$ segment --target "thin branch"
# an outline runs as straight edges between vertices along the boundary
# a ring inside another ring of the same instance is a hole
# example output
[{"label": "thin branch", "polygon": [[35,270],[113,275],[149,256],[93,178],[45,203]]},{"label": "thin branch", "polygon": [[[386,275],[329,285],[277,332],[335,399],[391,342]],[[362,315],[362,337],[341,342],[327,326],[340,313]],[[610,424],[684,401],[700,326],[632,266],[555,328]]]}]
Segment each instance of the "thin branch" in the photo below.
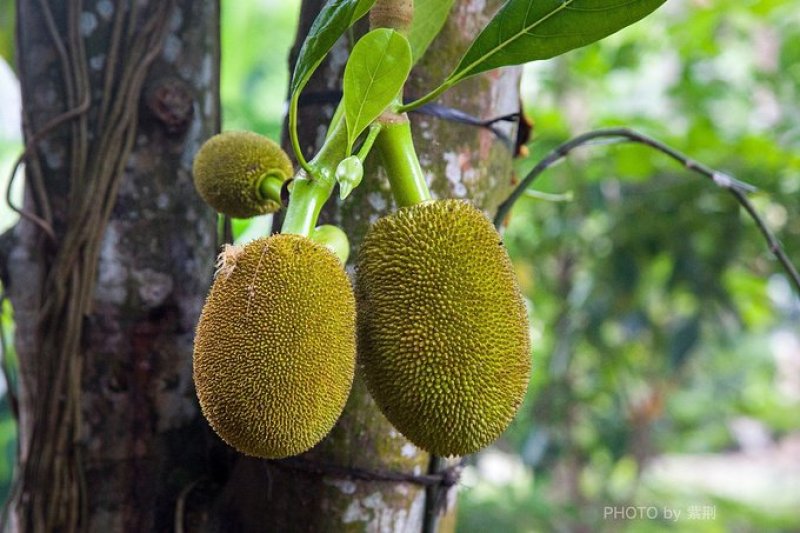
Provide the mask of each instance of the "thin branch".
[{"label": "thin branch", "polygon": [[796,289],[800,294],[800,275],[778,240],[749,200],[747,194],[756,191],[755,187],[738,180],[727,174],[713,169],[695,160],[659,141],[629,128],[613,128],[591,131],[576,137],[562,144],[545,156],[526,176],[517,186],[509,197],[500,205],[495,220],[495,226],[499,228],[515,203],[544,171],[563,159],[576,148],[593,143],[600,139],[614,139],[618,142],[635,143],[645,145],[666,155],[678,162],[686,169],[711,179],[715,184],[731,193],[754,221],[767,242],[771,251],[790,278]]}]

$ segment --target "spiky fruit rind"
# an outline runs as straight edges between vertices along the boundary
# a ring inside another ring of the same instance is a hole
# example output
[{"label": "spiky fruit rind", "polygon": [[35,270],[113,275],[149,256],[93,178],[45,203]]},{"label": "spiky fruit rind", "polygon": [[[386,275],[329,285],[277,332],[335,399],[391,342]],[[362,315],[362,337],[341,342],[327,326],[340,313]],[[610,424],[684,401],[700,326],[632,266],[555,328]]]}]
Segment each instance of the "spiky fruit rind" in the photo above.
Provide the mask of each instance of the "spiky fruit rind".
[{"label": "spiky fruit rind", "polygon": [[494,441],[507,428],[525,394],[530,372],[530,344],[526,309],[508,257],[498,233],[482,213],[465,201],[443,200],[403,208],[375,223],[366,236],[359,253],[356,287],[358,314],[359,361],[370,392],[385,415],[412,443],[436,455],[449,456],[470,454]]},{"label": "spiky fruit rind", "polygon": [[210,138],[201,147],[194,159],[193,170],[195,186],[204,201],[219,212],[235,218],[246,218],[276,212],[280,207],[280,203],[273,199],[263,197],[260,190],[261,180],[267,175],[271,175],[283,181],[289,179],[294,172],[290,159],[277,143],[266,137],[248,131],[231,131],[221,133]]},{"label": "spiky fruit rind", "polygon": [[222,439],[244,454],[266,458],[279,458],[298,454],[312,447],[328,433],[340,415],[350,391],[355,367],[355,301],[350,283],[338,258],[322,246],[298,235],[275,235],[251,242],[242,249],[229,253],[216,277],[198,323],[194,351],[194,381],[203,414]]}]

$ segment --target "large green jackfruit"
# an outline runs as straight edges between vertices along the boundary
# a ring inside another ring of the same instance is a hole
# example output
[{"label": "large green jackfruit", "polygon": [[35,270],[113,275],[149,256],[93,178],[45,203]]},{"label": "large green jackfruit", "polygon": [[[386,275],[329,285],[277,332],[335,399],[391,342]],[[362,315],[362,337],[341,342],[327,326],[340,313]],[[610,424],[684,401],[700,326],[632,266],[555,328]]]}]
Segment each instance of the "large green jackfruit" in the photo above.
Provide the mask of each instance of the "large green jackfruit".
[{"label": "large green jackfruit", "polygon": [[229,131],[213,136],[204,143],[196,155],[193,164],[193,172],[195,187],[205,202],[219,212],[235,218],[246,218],[275,212],[281,208],[280,203],[274,199],[264,195],[262,185],[264,179],[276,180],[277,187],[293,175],[293,168],[290,159],[277,143],[266,137],[248,131]]},{"label": "large green jackfruit", "polygon": [[275,235],[251,242],[243,248],[230,248],[221,258],[220,267],[197,326],[194,353],[194,380],[203,414],[223,440],[244,454],[267,458],[292,456],[311,448],[329,432],[341,413],[351,388],[355,365],[355,303],[351,285],[337,257],[323,246],[297,235]]},{"label": "large green jackfruit", "polygon": [[482,213],[465,201],[443,200],[402,208],[371,226],[359,253],[356,282],[359,362],[372,396],[389,421],[414,444],[432,453],[445,456],[471,454],[495,440],[507,428],[525,394],[530,372],[530,342],[526,310],[511,264],[498,233]]}]

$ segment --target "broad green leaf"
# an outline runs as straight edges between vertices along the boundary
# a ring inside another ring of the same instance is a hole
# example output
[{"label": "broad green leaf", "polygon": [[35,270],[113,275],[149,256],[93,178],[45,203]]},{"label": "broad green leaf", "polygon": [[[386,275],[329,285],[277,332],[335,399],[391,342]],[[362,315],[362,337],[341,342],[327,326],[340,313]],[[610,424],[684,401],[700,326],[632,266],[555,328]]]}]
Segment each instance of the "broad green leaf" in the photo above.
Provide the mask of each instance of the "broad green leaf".
[{"label": "broad green leaf", "polygon": [[290,85],[289,132],[292,148],[300,166],[308,172],[312,171],[300,148],[297,130],[297,107],[300,93],[316,69],[341,35],[372,7],[376,0],[328,0],[314,21],[300,50]]},{"label": "broad green leaf", "polygon": [[414,3],[414,15],[412,24],[408,34],[408,38],[412,51],[412,64],[415,64],[423,55],[433,40],[440,31],[447,19],[454,1],[455,0],[416,0]]},{"label": "broad green leaf", "polygon": [[663,4],[666,0],[509,0],[494,17],[473,43],[448,79],[448,84],[452,85],[459,80],[494,68],[551,58],[573,49],[595,42],[641,19]]},{"label": "broad green leaf", "polygon": [[355,22],[371,8],[375,0],[328,0],[313,23],[299,53],[292,78],[291,87],[291,92],[294,98],[305,85],[308,80],[341,35]]},{"label": "broad green leaf", "polygon": [[375,0],[367,2],[368,1],[362,1],[357,3],[355,10],[351,19],[351,25],[353,24],[369,12]]},{"label": "broad green leaf", "polygon": [[384,27],[370,32],[360,39],[354,47],[345,69],[343,83],[343,97],[348,135],[348,154],[356,139],[386,108],[393,101],[400,91],[410,71],[411,65],[411,48],[406,38],[396,31]]}]

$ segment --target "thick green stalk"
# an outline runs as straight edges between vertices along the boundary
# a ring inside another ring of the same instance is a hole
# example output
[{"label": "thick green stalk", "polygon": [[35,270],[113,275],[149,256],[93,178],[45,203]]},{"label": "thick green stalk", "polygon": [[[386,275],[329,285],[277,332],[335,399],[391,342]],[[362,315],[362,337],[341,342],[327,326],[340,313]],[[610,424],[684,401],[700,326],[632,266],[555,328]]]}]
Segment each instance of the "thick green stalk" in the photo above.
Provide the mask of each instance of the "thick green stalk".
[{"label": "thick green stalk", "polygon": [[376,145],[381,155],[381,161],[387,173],[395,201],[399,207],[412,206],[432,199],[413,144],[410,126],[407,116],[387,112],[379,119],[382,128],[376,140]]},{"label": "thick green stalk", "polygon": [[347,136],[345,121],[339,120],[317,155],[309,164],[314,174],[310,176],[302,169],[291,186],[290,199],[285,218],[280,232],[309,236],[316,225],[320,211],[330,196],[336,183],[335,176],[335,169],[339,162],[346,156]]}]

